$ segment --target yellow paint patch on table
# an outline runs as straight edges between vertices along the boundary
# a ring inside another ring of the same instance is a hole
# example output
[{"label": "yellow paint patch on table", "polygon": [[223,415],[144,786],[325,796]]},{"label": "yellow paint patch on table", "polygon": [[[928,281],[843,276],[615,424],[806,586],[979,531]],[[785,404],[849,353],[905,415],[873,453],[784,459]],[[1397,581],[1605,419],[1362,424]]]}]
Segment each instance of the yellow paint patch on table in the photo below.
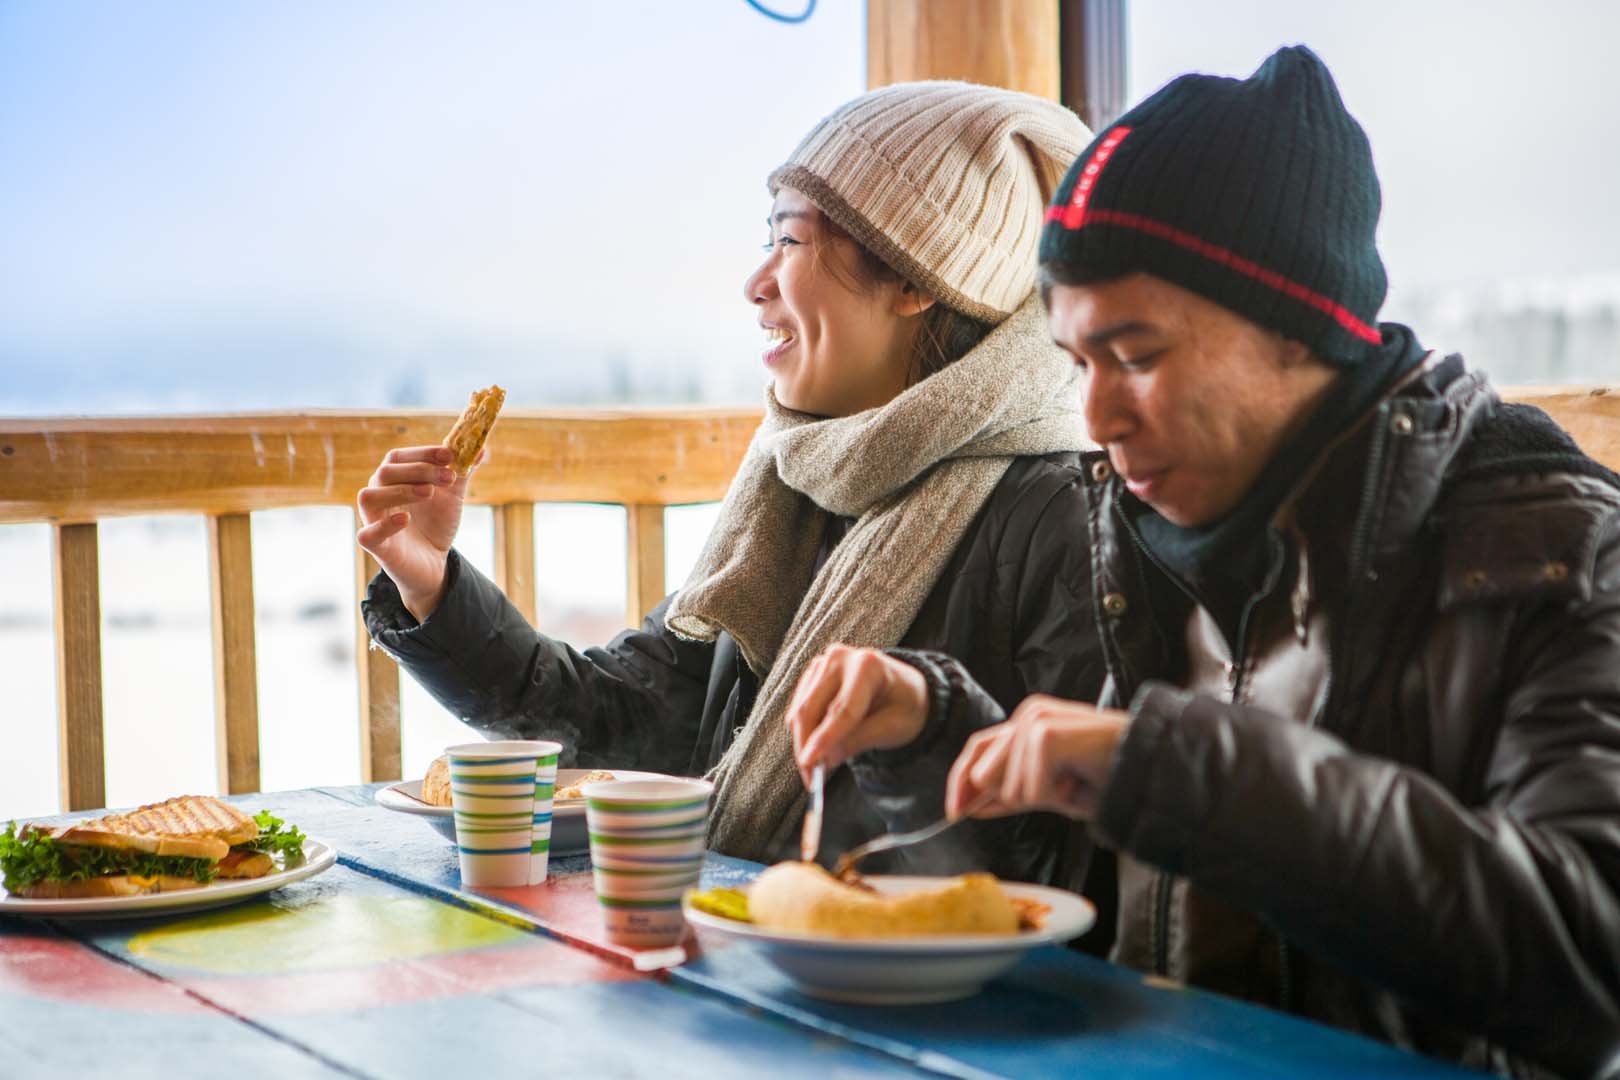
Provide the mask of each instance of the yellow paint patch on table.
[{"label": "yellow paint patch on table", "polygon": [[219,974],[262,974],[329,970],[370,966],[503,944],[528,937],[524,932],[458,908],[424,898],[335,895],[314,904],[285,909],[269,905],[231,907],[184,919],[133,936],[128,943],[130,953],[145,960]]}]

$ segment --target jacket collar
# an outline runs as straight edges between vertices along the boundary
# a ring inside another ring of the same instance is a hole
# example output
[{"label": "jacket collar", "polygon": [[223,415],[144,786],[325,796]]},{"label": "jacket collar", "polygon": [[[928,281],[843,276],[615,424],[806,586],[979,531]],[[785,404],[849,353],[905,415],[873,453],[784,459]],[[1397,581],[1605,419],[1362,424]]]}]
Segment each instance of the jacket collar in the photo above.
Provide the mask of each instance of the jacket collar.
[{"label": "jacket collar", "polygon": [[1483,373],[1470,370],[1462,356],[1431,354],[1416,377],[1377,405],[1367,422],[1368,440],[1353,536],[1366,536],[1365,558],[1379,559],[1407,550],[1426,521],[1431,517],[1451,467],[1472,431],[1499,399]]},{"label": "jacket collar", "polygon": [[[1309,502],[1310,533],[1333,537],[1344,547],[1342,568],[1357,580],[1372,574],[1376,562],[1407,550],[1435,509],[1447,472],[1473,429],[1499,399],[1483,374],[1469,370],[1462,356],[1430,354],[1414,371],[1323,452],[1290,503]],[[1113,683],[1112,693],[1122,706],[1143,677],[1170,675],[1181,649],[1176,636],[1163,630],[1180,622],[1155,616],[1154,600],[1168,594],[1163,590],[1149,596],[1149,577],[1157,575],[1127,534],[1119,508],[1124,489],[1101,450],[1083,456],[1094,570],[1093,597]]]}]

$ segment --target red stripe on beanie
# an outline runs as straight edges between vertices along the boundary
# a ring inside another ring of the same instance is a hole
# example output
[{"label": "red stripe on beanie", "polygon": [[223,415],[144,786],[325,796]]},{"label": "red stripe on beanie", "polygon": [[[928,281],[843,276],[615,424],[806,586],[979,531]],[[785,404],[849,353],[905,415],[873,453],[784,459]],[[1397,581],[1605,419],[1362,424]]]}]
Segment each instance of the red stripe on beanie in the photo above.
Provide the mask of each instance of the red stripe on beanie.
[{"label": "red stripe on beanie", "polygon": [[1075,183],[1067,211],[1076,215],[1084,215],[1090,194],[1101,172],[1119,145],[1132,129],[1124,127],[1115,127],[1099,143]]},{"label": "red stripe on beanie", "polygon": [[1309,305],[1327,314],[1353,335],[1371,344],[1378,344],[1383,340],[1379,331],[1333,300],[1223,247],[1207,242],[1192,234],[1145,216],[1127,212],[1087,208],[1082,204],[1049,208],[1046,217],[1047,222],[1060,222],[1064,229],[1075,230],[1089,224],[1111,225],[1133,229],[1170,242],[1226,266],[1294,299]]}]

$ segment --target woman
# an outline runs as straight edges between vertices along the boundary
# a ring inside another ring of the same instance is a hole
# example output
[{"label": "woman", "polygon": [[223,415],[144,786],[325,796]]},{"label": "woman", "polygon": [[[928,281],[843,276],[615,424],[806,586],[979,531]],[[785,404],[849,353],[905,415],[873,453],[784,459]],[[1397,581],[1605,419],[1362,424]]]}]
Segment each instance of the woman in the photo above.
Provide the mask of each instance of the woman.
[{"label": "woman", "polygon": [[[357,539],[382,565],[363,608],[370,633],[452,712],[483,732],[559,738],[581,767],[622,766],[715,777],[710,846],[729,854],[768,860],[793,854],[804,795],[785,722],[793,690],[810,659],[835,642],[950,652],[1007,708],[1034,689],[1090,699],[1100,680],[1100,659],[1073,648],[1090,627],[1086,559],[1072,540],[1085,532],[1076,453],[1086,445],[1070,365],[1051,345],[1032,285],[1044,202],[1088,134],[1067,109],[1026,95],[958,82],[885,87],[848,103],[819,124],[768,181],[773,198],[766,258],[744,284],[767,338],[767,412],[690,579],[637,629],[583,653],[541,635],[451,547],[466,489],[435,446],[391,451],[358,499],[364,524]],[[1065,872],[1050,821],[1023,819],[979,836],[967,859],[1027,864],[1046,849],[1043,877]],[[884,827],[843,769],[828,779],[823,849],[830,857]],[[919,739],[902,752],[857,761],[869,790],[905,789],[917,774],[937,785],[945,770]],[[911,853],[907,866],[931,868],[959,861],[945,851]]]}]

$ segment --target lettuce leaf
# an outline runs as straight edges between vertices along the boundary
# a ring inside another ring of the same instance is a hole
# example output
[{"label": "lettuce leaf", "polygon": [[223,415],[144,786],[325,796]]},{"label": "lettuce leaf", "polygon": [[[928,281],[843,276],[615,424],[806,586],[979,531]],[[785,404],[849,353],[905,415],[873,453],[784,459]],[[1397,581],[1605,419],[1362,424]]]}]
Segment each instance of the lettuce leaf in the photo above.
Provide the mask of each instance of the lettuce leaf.
[{"label": "lettuce leaf", "polygon": [[239,848],[282,856],[283,865],[290,867],[302,861],[305,836],[296,826],[287,825],[283,820],[266,811],[261,811],[253,817],[261,829],[258,838],[236,846]]},{"label": "lettuce leaf", "polygon": [[77,881],[103,875],[131,874],[141,876],[169,875],[192,878],[201,883],[211,882],[217,874],[217,861],[205,858],[167,856],[62,843],[37,828],[20,829],[13,820],[0,835],[0,883],[13,892],[41,881]]}]

